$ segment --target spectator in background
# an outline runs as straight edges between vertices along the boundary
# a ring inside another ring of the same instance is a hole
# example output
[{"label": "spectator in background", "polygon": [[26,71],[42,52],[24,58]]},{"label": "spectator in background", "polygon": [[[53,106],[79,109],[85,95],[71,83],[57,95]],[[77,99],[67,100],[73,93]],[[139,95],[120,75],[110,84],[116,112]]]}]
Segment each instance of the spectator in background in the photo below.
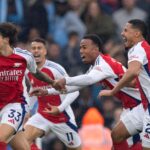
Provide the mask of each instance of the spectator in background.
[{"label": "spectator in background", "polygon": [[118,10],[115,13],[114,11],[113,18],[115,23],[117,24],[118,28],[117,27],[118,31],[117,31],[119,36],[120,38],[120,33],[122,30],[125,23],[132,19],[140,19],[144,21],[146,21],[147,15],[145,11],[141,9],[136,6],[136,0],[122,0],[122,3],[123,7]]},{"label": "spectator in background", "polygon": [[40,32],[37,28],[33,27],[29,28],[28,29],[25,33],[26,34],[21,34],[20,36],[20,40],[17,44],[17,46],[23,49],[31,50],[30,49],[30,42],[34,39],[38,37],[41,37]]},{"label": "spectator in background", "polygon": [[105,12],[106,13],[110,15],[117,9],[118,9],[119,5],[119,1],[117,0],[99,0],[100,3],[101,1],[102,7]]},{"label": "spectator in background", "polygon": [[[53,29],[53,28],[52,24],[53,26],[52,22],[54,21],[56,10],[54,0],[43,0],[43,4],[44,8],[45,9],[47,13],[48,27],[48,33],[51,33]],[[49,35],[50,37],[52,36],[50,35]]]},{"label": "spectator in background", "polygon": [[[142,0],[137,0],[137,5],[145,11],[147,12],[148,16],[147,20],[146,20],[148,27],[149,30],[150,28],[150,0],[144,0],[140,1]],[[150,38],[149,37],[149,39],[150,39]]]},{"label": "spectator in background", "polygon": [[34,39],[38,37],[40,37],[40,31],[36,28],[32,27],[34,28],[30,28],[28,32],[27,41],[30,42]]},{"label": "spectator in background", "polygon": [[99,35],[103,40],[103,42],[107,41],[107,39],[111,36],[115,34],[115,25],[113,21],[110,16],[106,15],[102,10],[100,5],[101,4],[96,1],[98,0],[92,0],[92,2],[91,0],[87,6],[87,13],[85,15],[85,23],[87,27],[87,33],[93,34],[94,33]]},{"label": "spectator in background", "polygon": [[63,48],[61,55],[62,53],[63,65],[66,69],[70,76],[71,75],[75,75],[83,73],[80,71],[83,70],[83,66],[81,62],[82,62],[81,59],[79,51],[80,47],[79,48],[80,43],[79,45],[80,41],[80,38],[77,32],[73,31],[69,33],[69,39],[68,43],[64,48],[64,50]]},{"label": "spectator in background", "polygon": [[117,102],[120,103],[118,101],[116,102],[115,103],[115,98],[113,97],[103,97],[101,100],[102,105],[103,107],[102,106],[103,112],[103,116],[105,120],[105,126],[111,129],[114,119],[113,113],[116,106]]},{"label": "spectator in background", "polygon": [[80,95],[80,96],[77,102],[78,102],[79,106],[83,109],[79,110],[78,109],[79,113],[78,116],[76,118],[78,122],[77,123],[79,126],[80,128],[83,116],[85,113],[89,108],[94,106],[94,102],[92,98],[92,95],[90,87],[85,87],[87,88],[82,89]]},{"label": "spectator in background", "polygon": [[150,10],[150,0],[144,0],[140,1],[142,0],[137,0],[137,6],[145,11],[149,14]]},{"label": "spectator in background", "polygon": [[112,124],[112,127],[110,128],[114,128],[114,126],[119,122],[121,115],[123,111],[123,110],[122,106],[116,106],[115,110],[114,108],[113,116],[114,120]]},{"label": "spectator in background", "polygon": [[80,18],[81,16],[84,11],[86,4],[87,3],[83,1],[85,0],[70,0],[69,1],[68,0],[69,6],[73,12],[74,11]]},{"label": "spectator in background", "polygon": [[12,22],[17,24],[20,25],[23,23],[24,19],[24,9],[25,5],[24,0],[1,0],[0,3],[0,23],[5,22]]},{"label": "spectator in background", "polygon": [[41,37],[45,38],[47,36],[48,30],[48,22],[46,9],[45,9],[43,1],[39,0],[35,0],[37,1],[31,5],[28,10],[27,17],[27,27],[30,31],[30,28],[36,28],[39,32],[41,36]]},{"label": "spectator in background", "polygon": [[79,131],[80,136],[82,141],[82,150],[110,150],[112,146],[111,134],[109,129],[105,127],[104,126],[104,119],[100,113],[96,108],[92,107],[88,109],[84,116],[82,120],[82,126]]},{"label": "spectator in background", "polygon": [[110,55],[111,57],[116,59],[116,60],[120,62],[125,66],[127,66],[127,61],[126,54],[123,43],[117,38],[111,38],[105,43],[104,47],[104,51],[105,53]]},{"label": "spectator in background", "polygon": [[53,28],[50,33],[54,39],[54,41],[60,45],[62,47],[64,47],[68,42],[68,33],[72,31],[76,31],[78,34],[80,38],[82,38],[86,31],[86,28],[84,24],[75,12],[68,9],[68,4],[67,0],[55,0],[56,11],[55,15],[55,19],[51,23]]},{"label": "spectator in background", "polygon": [[61,49],[59,45],[57,43],[53,42],[49,42],[48,44],[47,51],[47,59],[61,64],[64,62],[62,62],[61,53]]}]

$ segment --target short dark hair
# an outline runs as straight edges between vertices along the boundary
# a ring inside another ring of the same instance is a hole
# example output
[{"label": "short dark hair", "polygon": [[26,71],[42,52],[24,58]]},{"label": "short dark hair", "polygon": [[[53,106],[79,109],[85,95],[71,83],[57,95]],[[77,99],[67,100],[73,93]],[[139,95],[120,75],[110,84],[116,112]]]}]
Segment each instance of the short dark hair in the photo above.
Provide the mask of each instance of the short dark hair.
[{"label": "short dark hair", "polygon": [[38,42],[43,43],[46,47],[46,41],[42,38],[39,37],[34,39],[30,42]]},{"label": "short dark hair", "polygon": [[19,37],[17,37],[19,32],[18,28],[15,24],[11,23],[7,22],[9,23],[1,23],[0,26],[0,35],[2,35],[4,37],[8,37],[9,38],[9,42],[10,46],[13,46],[14,47],[17,42],[17,38]]},{"label": "short dark hair", "polygon": [[148,33],[148,28],[145,22],[141,20],[137,19],[133,19],[127,22],[131,24],[132,24],[133,28],[135,28],[139,30],[140,32],[141,30],[142,36],[146,39],[147,39]]},{"label": "short dark hair", "polygon": [[98,35],[94,34],[88,34],[84,36],[83,39],[88,39],[92,40],[93,43],[96,44],[99,49],[99,51],[102,51],[103,46],[102,45],[102,41],[100,37]]}]

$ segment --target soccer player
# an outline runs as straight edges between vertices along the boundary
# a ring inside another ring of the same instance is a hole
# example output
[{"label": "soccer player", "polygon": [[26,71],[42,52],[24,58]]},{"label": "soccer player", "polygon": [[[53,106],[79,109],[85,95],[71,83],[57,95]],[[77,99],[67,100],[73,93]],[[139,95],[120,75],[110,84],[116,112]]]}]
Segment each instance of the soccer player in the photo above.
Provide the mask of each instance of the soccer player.
[{"label": "soccer player", "polygon": [[18,34],[17,28],[14,24],[10,23],[3,23],[1,24],[0,25],[0,144],[2,145],[9,142],[15,134],[18,135],[19,140],[17,142],[22,145],[22,149],[20,150],[28,150],[29,148],[28,144],[21,131],[22,129],[22,124],[27,110],[26,109],[26,101],[23,95],[23,91],[24,73],[26,69],[30,69],[29,70],[33,75],[34,76],[39,79],[47,82],[52,85],[53,81],[53,80],[48,77],[48,76],[41,72],[37,69],[36,64],[34,58],[31,53],[25,50],[23,50],[19,48],[14,48],[17,38],[17,32]]},{"label": "soccer player", "polygon": [[[122,66],[123,65],[110,57],[101,53],[102,47],[102,43],[98,36],[96,35],[88,35],[82,38],[80,45],[80,53],[83,63],[87,64],[91,64],[91,66],[88,71],[87,74],[81,75],[74,77],[66,77],[60,80],[59,80],[54,83],[54,87],[57,87],[57,89],[61,89],[65,86],[63,85],[68,85],[68,87],[66,87],[66,92],[70,92],[74,91],[78,89],[78,90],[86,86],[99,82],[101,82],[108,86],[108,87],[112,89],[125,72],[126,68]],[[141,103],[140,93],[139,93],[138,89],[134,88],[126,87],[122,89],[115,95],[115,96],[119,98],[122,102],[124,109],[124,110],[123,114],[121,118],[125,115],[125,113],[129,111],[136,106]],[[52,89],[45,90],[41,89],[36,89],[30,94],[41,95],[54,94],[59,93],[59,91]],[[120,148],[120,146],[122,150],[129,150],[128,145],[125,140],[119,144],[114,142],[114,147],[116,150]],[[53,106],[51,106],[51,110],[48,110],[48,112],[53,114],[58,114],[59,112],[59,106],[58,108]],[[139,147],[140,150],[140,148],[139,144],[135,145],[134,145],[135,139],[133,136],[133,145],[131,148],[135,147]],[[135,81],[129,86],[135,86],[136,84],[134,85]]]},{"label": "soccer player", "polygon": [[[142,144],[143,150],[150,150],[150,98],[150,92],[149,88],[150,82],[150,46],[146,40],[148,34],[146,25],[143,21],[136,19],[128,21],[126,24],[121,34],[124,40],[124,44],[125,46],[128,50],[128,69],[121,80],[119,82],[112,90],[105,90],[100,93],[100,96],[114,95],[115,93],[125,86],[134,78],[138,76],[138,80],[140,85],[140,92],[141,94],[143,107],[141,107],[141,111],[144,107],[144,114],[142,113],[143,111],[139,114],[134,113],[129,113],[124,121],[126,121],[124,122],[120,122],[120,126],[122,129],[119,133],[117,129],[116,132],[116,139],[119,140],[123,139],[121,135],[127,135],[129,132],[130,136],[134,132],[133,127],[136,127],[137,130],[140,130],[141,125],[143,125],[142,132]],[[140,122],[139,118],[140,118],[144,121],[142,122],[144,123]],[[123,126],[125,128],[123,131]],[[124,123],[129,122],[126,124]]]},{"label": "soccer player", "polygon": [[[80,150],[81,148],[81,143],[80,138],[77,131],[77,127],[74,116],[73,112],[69,104],[75,100],[79,94],[78,90],[69,94],[65,94],[53,95],[38,97],[38,112],[29,119],[25,125],[25,136],[30,144],[38,137],[40,137],[48,133],[51,131],[66,145],[68,150]],[[39,38],[37,38],[31,42],[31,51],[36,61],[37,66],[41,71],[46,73],[47,74],[53,79],[60,79],[66,76],[68,76],[64,68],[58,64],[48,60],[46,60],[47,49],[46,48],[46,43],[43,39]],[[52,88],[48,84],[41,81],[37,79],[30,73],[28,75],[32,88],[36,88],[39,87],[44,89],[48,88]],[[66,104],[61,107],[60,106],[61,113],[57,115],[52,115],[47,113],[47,108],[51,105],[57,106],[61,104],[63,100]]]}]

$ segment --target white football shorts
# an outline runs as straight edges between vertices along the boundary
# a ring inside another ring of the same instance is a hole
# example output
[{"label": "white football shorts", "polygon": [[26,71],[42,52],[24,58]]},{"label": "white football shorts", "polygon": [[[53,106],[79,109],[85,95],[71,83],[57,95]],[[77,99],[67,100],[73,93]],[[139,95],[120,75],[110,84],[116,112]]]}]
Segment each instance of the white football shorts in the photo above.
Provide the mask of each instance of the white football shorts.
[{"label": "white football shorts", "polygon": [[11,126],[15,129],[16,132],[22,130],[24,118],[27,111],[26,105],[18,103],[11,103],[7,104],[4,108],[0,110],[0,124],[7,124]]},{"label": "white football shorts", "polygon": [[41,114],[37,113],[31,117],[27,122],[25,125],[25,126],[28,125],[38,128],[44,131],[45,133],[46,134],[50,132],[51,130],[67,147],[74,148],[75,148],[81,145],[81,141],[79,135],[77,131],[77,127],[75,122],[74,120],[64,123],[54,123],[44,118]]},{"label": "white football shorts", "polygon": [[124,124],[126,128],[130,134],[131,136],[136,134],[142,132],[143,126],[143,118],[145,114],[145,111],[143,107],[142,103],[140,104],[132,109],[132,110],[125,114],[126,115],[121,116],[121,120]]}]

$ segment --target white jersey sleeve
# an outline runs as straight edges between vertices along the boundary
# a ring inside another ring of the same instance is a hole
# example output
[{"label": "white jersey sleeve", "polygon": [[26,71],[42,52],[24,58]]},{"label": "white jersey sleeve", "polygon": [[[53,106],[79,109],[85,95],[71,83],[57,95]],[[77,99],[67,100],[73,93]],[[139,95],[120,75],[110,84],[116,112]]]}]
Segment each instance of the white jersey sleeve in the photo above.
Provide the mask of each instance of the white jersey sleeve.
[{"label": "white jersey sleeve", "polygon": [[138,43],[138,44],[129,50],[128,55],[128,63],[132,62],[133,61],[137,61],[141,63],[143,66],[146,62],[146,54],[144,50],[141,45],[141,43]]},{"label": "white jersey sleeve", "polygon": [[37,67],[35,60],[32,54],[30,53],[31,54],[30,57],[27,58],[27,67],[31,73],[36,73]]},{"label": "white jersey sleeve", "polygon": [[46,68],[50,69],[53,74],[55,80],[63,78],[67,76],[68,76],[68,75],[64,68],[60,65],[54,62],[46,60],[46,62],[44,66]]},{"label": "white jersey sleeve", "polygon": [[79,95],[79,91],[78,91],[71,93],[67,94],[64,100],[61,104],[61,105],[58,106],[59,111],[62,112],[64,111],[66,107],[70,105]]},{"label": "white jersey sleeve", "polygon": [[[58,106],[59,111],[62,112],[64,111],[66,107],[72,103],[79,95],[79,94],[78,90],[82,87],[73,86],[69,86],[71,87],[67,87],[67,92],[65,93],[67,93],[65,98],[62,103]],[[54,89],[54,88],[51,88],[47,89],[49,95],[54,95],[63,94],[61,92]],[[71,94],[68,94],[69,93]]]},{"label": "white jersey sleeve", "polygon": [[37,67],[35,60],[32,54],[32,53],[29,52],[29,51],[21,49],[22,48],[16,48],[14,49],[16,54],[18,54],[23,57],[24,57],[27,63],[27,69],[32,73],[36,73]]},{"label": "white jersey sleeve", "polygon": [[103,80],[104,79],[114,76],[114,75],[110,67],[105,64],[101,65],[96,65],[86,74],[73,77],[68,77],[64,78],[66,79],[66,85],[75,86],[86,86],[94,84]]}]

